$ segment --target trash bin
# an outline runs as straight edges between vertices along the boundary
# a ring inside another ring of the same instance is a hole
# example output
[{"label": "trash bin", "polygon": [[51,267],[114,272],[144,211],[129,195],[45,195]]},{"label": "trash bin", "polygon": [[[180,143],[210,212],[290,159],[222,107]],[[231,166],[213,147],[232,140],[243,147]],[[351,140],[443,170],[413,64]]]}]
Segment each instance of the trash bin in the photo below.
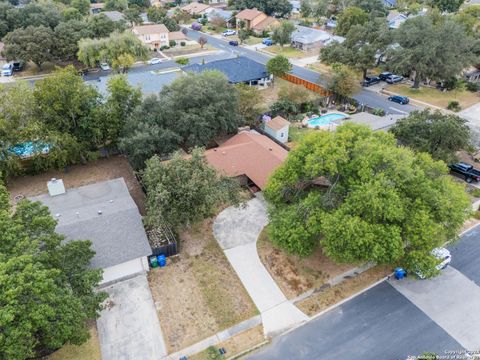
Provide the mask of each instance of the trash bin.
[{"label": "trash bin", "polygon": [[153,268],[154,268],[158,267],[158,264],[157,257],[153,255],[149,257],[150,266]]},{"label": "trash bin", "polygon": [[167,266],[166,265],[166,256],[162,254],[157,256],[158,265],[161,267]]},{"label": "trash bin", "polygon": [[394,275],[397,280],[401,280],[402,279],[406,276],[406,272],[403,268],[399,267],[394,270]]}]

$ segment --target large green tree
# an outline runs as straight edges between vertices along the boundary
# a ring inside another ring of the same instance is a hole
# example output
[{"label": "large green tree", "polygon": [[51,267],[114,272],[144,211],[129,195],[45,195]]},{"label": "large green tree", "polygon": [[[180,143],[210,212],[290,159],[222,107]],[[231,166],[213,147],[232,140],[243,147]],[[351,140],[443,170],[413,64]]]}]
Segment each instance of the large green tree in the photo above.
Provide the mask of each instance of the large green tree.
[{"label": "large green tree", "polygon": [[355,74],[350,68],[344,65],[340,64],[333,64],[333,73],[328,83],[328,89],[331,91],[341,99],[349,98],[358,88],[358,86]]},{"label": "large green tree", "polygon": [[278,55],[274,57],[270,59],[269,59],[266,65],[266,68],[268,72],[276,77],[280,77],[284,76],[289,73],[292,69],[293,67],[289,60],[285,56],[281,55]]},{"label": "large green tree", "polygon": [[384,19],[378,18],[373,20],[369,21],[362,25],[353,25],[346,35],[345,41],[341,43],[337,42],[333,42],[329,45],[323,48],[320,53],[320,59],[327,64],[340,63],[362,71],[364,79],[366,77],[367,71],[377,65],[377,56],[384,53],[392,41],[391,32]]},{"label": "large green tree", "polygon": [[330,258],[340,262],[372,261],[378,263],[403,266],[409,270],[420,270],[428,276],[435,275],[436,260],[429,252],[455,236],[469,214],[471,205],[462,185],[455,182],[449,177],[447,168],[443,162],[435,161],[426,153],[415,154],[412,150],[398,146],[392,134],[372,131],[366,127],[354,124],[339,126],[335,132],[319,131],[307,135],[297,147],[289,153],[287,160],[272,176],[264,192],[269,205],[268,211],[271,223],[268,229],[272,241],[290,252],[305,256],[310,254],[319,244]]},{"label": "large green tree", "polygon": [[236,87],[238,91],[239,97],[239,111],[240,115],[244,118],[246,123],[250,125],[256,125],[262,112],[266,111],[266,108],[263,94],[256,87],[250,86],[246,84],[237,84]]},{"label": "large green tree", "polygon": [[148,97],[127,122],[125,134],[120,144],[122,149],[126,152],[135,167],[140,168],[144,166],[144,161],[155,154],[164,156],[179,148],[187,150],[199,146],[205,146],[211,143],[217,136],[235,131],[244,122],[239,113],[239,100],[237,88],[229,84],[223,73],[207,71],[199,74],[190,73],[176,80],[171,84],[163,88],[158,97],[152,96]]},{"label": "large green tree", "polygon": [[462,70],[471,65],[477,63],[479,53],[478,42],[467,34],[464,26],[451,19],[442,19],[437,20],[430,16],[419,16],[405,21],[396,32],[395,39],[399,46],[392,48],[388,55],[388,65],[399,73],[415,73],[413,88],[418,88],[421,81],[427,78],[438,80],[447,80],[456,77]]},{"label": "large green tree", "polygon": [[399,120],[390,130],[400,142],[401,144],[409,147],[417,151],[430,153],[434,159],[443,160],[446,162],[450,162],[456,159],[455,153],[460,150],[469,149],[471,136],[470,129],[468,125],[468,121],[453,114],[444,114],[439,111],[432,112],[427,109],[422,111],[415,111],[409,114],[409,116]]},{"label": "large green tree", "polygon": [[452,12],[450,13],[456,12],[459,10],[464,1],[465,0],[432,0],[432,2],[433,6],[437,7],[440,11],[445,12]]},{"label": "large green tree", "polygon": [[283,21],[281,24],[273,28],[273,32],[271,36],[272,40],[279,44],[283,47],[283,45],[288,44],[290,44],[292,34],[295,29],[295,25],[292,22],[288,21]]},{"label": "large green tree", "polygon": [[89,241],[73,241],[64,243],[64,237],[55,232],[56,221],[52,218],[47,208],[40,204],[24,200],[17,204],[14,212],[10,209],[8,196],[4,186],[0,185],[0,349],[2,359],[11,360],[31,358],[48,354],[67,343],[80,344],[86,341],[89,336],[87,321],[96,318],[101,308],[100,304],[105,298],[105,294],[94,290],[101,279],[101,270],[89,269],[89,264],[94,254]]},{"label": "large green tree", "polygon": [[88,22],[88,29],[92,32],[94,37],[99,38],[107,37],[116,29],[116,25],[114,21],[109,18],[104,14],[100,13],[89,17]]},{"label": "large green tree", "polygon": [[361,25],[365,24],[368,20],[369,16],[365,11],[360,8],[352,6],[345,9],[338,17],[337,26],[335,30],[336,34],[341,35],[346,35],[354,25]]},{"label": "large green tree", "polygon": [[290,14],[292,9],[292,5],[286,0],[235,0],[234,2],[236,9],[242,9],[249,8],[247,9],[256,8],[261,11],[262,11],[268,15],[275,15],[285,17]]},{"label": "large green tree", "polygon": [[45,62],[53,60],[54,56],[55,38],[54,32],[49,28],[42,26],[34,27],[33,25],[26,28],[19,28],[9,33],[3,38],[4,46],[3,52],[8,60],[16,60],[31,61],[37,65],[40,69]]},{"label": "large green tree", "polygon": [[93,36],[93,32],[89,28],[87,22],[76,20],[71,20],[66,22],[62,22],[54,29],[55,41],[54,54],[57,59],[64,60],[75,60],[78,50],[78,42],[84,38],[89,38]]},{"label": "large green tree", "polygon": [[190,157],[186,158],[182,153],[175,153],[169,162],[162,162],[158,156],[154,156],[146,162],[146,168],[142,175],[142,180],[147,189],[147,223],[152,226],[164,224],[168,224],[177,228],[185,226],[213,215],[217,207],[222,204],[238,204],[240,200],[239,191],[240,187],[238,181],[234,179],[218,175],[215,169],[208,164],[201,149],[194,149]]}]

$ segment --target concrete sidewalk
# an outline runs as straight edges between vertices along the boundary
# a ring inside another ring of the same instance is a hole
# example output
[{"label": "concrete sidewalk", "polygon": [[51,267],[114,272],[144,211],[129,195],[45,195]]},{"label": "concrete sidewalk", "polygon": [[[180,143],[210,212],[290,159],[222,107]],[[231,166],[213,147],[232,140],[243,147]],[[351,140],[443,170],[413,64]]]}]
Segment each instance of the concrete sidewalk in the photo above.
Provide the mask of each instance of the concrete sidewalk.
[{"label": "concrete sidewalk", "polygon": [[472,281],[460,272],[452,267],[448,267],[437,277],[427,280],[407,279],[400,281],[391,280],[390,284],[403,295],[413,303],[460,344],[466,349],[471,351],[480,349],[480,288]]},{"label": "concrete sidewalk", "polygon": [[266,211],[266,203],[260,194],[258,197],[248,201],[245,207],[236,208],[230,207],[221,212],[215,221],[213,227],[214,235],[261,314],[265,335],[273,335],[279,333],[308,320],[308,317],[290,302],[286,298],[259,259],[256,246],[256,241],[261,231],[268,222]]}]

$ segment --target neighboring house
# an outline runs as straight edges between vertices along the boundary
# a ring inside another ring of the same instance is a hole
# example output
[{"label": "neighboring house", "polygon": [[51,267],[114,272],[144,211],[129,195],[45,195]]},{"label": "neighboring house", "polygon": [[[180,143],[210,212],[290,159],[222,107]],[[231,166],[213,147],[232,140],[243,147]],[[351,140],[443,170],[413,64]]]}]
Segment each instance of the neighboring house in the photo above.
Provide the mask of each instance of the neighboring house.
[{"label": "neighboring house", "polygon": [[326,28],[332,30],[336,28],[337,26],[337,21],[333,19],[328,19],[325,25]]},{"label": "neighboring house", "polygon": [[264,65],[241,55],[240,57],[213,61],[203,64],[193,64],[183,67],[182,70],[186,72],[194,72],[199,73],[208,70],[216,70],[224,73],[227,77],[229,82],[233,84],[242,83],[250,85],[267,85],[271,82],[271,78]]},{"label": "neighboring house", "polygon": [[96,14],[101,12],[105,6],[105,4],[103,3],[91,3],[90,6],[90,14]]},{"label": "neighboring house", "polygon": [[397,7],[397,0],[383,0],[384,6],[388,8],[393,8]]},{"label": "neighboring house", "polygon": [[245,23],[244,29],[253,31],[255,34],[259,35],[266,31],[270,31],[271,28],[278,25],[279,21],[273,17],[269,16],[255,8],[251,9],[245,9],[241,11],[236,15],[236,19],[237,29],[240,29],[240,24],[243,20],[244,25]]},{"label": "neighboring house", "polygon": [[103,11],[102,14],[103,14],[113,21],[116,22],[124,20],[124,16],[121,12],[117,11]]},{"label": "neighboring house", "polygon": [[288,143],[288,138],[290,122],[279,115],[272,119],[269,117],[264,118],[264,131],[273,138],[278,141],[284,143]]},{"label": "neighboring house", "polygon": [[341,43],[346,39],[344,37],[338,36],[333,35],[325,31],[311,28],[303,26],[296,26],[296,30],[292,34],[291,43],[292,41],[292,46],[305,51],[311,51],[309,50],[319,49],[329,44],[334,41]]},{"label": "neighboring house", "polygon": [[288,153],[286,150],[269,138],[256,132],[248,131],[243,131],[234,136],[218,147],[205,151],[205,156],[209,164],[219,172],[227,176],[240,178],[242,185],[254,185],[260,189],[264,188],[270,175],[285,161]]},{"label": "neighboring house", "polygon": [[387,19],[388,25],[390,29],[398,29],[402,23],[404,23],[408,18],[407,14],[400,13],[397,11],[393,10],[392,12],[391,10],[387,16]]},{"label": "neighboring house", "polygon": [[34,201],[39,201],[48,207],[52,215],[58,221],[56,231],[66,236],[66,240],[90,240],[95,254],[91,262],[91,267],[103,269],[103,284],[129,277],[149,270],[147,258],[152,252],[142,222],[142,218],[136,205],[130,195],[126,184],[123,178],[116,179],[66,190],[60,180],[49,181],[48,186],[51,195],[47,194],[31,198]]},{"label": "neighboring house", "polygon": [[206,11],[207,10],[211,8],[210,5],[196,2],[193,2],[189,4],[180,8],[182,9],[180,10],[184,11],[193,16],[196,15],[203,15]]},{"label": "neighboring house", "polygon": [[169,32],[164,24],[152,24],[150,25],[145,25],[137,26],[133,27],[132,32],[147,46],[152,50],[159,49],[163,46],[169,46],[170,39],[177,41],[182,40],[186,40],[186,36],[180,31],[176,32]]},{"label": "neighboring house", "polygon": [[207,15],[208,22],[215,18],[220,18],[227,22],[233,17],[233,11],[226,10],[215,8],[210,8],[205,11]]},{"label": "neighboring house", "polygon": [[476,67],[472,67],[464,72],[464,76],[467,81],[470,82],[476,83],[480,82],[480,66]]},{"label": "neighboring house", "polygon": [[292,6],[291,14],[299,14],[300,12],[301,6],[301,2],[297,0],[289,0],[289,2]]}]

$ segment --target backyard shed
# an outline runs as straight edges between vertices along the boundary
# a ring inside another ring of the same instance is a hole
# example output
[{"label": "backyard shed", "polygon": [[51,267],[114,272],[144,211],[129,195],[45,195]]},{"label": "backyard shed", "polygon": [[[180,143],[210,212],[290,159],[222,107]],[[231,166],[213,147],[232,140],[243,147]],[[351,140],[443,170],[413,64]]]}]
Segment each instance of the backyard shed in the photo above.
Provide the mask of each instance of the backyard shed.
[{"label": "backyard shed", "polygon": [[290,122],[282,117],[281,116],[277,116],[272,119],[268,118],[264,120],[265,126],[264,131],[273,138],[278,141],[284,143],[288,142],[288,138]]}]

